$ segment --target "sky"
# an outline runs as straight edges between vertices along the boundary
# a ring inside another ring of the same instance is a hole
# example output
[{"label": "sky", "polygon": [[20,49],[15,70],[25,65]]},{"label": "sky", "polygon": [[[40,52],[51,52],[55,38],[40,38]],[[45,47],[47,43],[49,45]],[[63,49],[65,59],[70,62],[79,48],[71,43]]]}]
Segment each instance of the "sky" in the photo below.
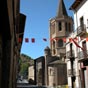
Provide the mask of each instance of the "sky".
[{"label": "sky", "polygon": [[[59,0],[20,0],[20,13],[24,14],[25,16],[26,14],[26,20],[25,25],[24,36],[21,49],[21,54],[25,54],[33,58],[34,59],[35,59],[41,56],[44,56],[44,48],[45,50],[46,46],[50,46],[49,33],[49,20],[54,17],[56,16],[59,3]],[[72,4],[75,1],[73,0],[64,0],[65,5],[68,13],[68,15],[73,17],[73,11],[69,10],[69,8]],[[35,41],[34,43],[32,42],[31,42],[32,37],[33,39],[34,37]],[[29,42],[25,42],[25,38],[28,38]],[[46,41],[42,40],[45,38],[48,40]]]}]

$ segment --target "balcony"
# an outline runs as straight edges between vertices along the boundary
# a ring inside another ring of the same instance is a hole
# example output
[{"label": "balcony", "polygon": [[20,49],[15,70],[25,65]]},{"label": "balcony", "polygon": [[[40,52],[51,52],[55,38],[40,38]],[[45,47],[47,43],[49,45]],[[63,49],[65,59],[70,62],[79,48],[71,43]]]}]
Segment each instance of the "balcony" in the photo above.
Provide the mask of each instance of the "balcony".
[{"label": "balcony", "polygon": [[77,35],[81,36],[86,33],[86,25],[84,24],[80,26],[77,28]]},{"label": "balcony", "polygon": [[68,58],[74,58],[75,56],[74,50],[72,50],[72,54],[71,55],[71,51],[67,51],[66,56]]},{"label": "balcony", "polygon": [[68,77],[71,77],[76,75],[76,73],[75,69],[73,69],[73,73],[71,69],[68,69]]},{"label": "balcony", "polygon": [[88,59],[88,50],[84,50],[86,51],[80,51],[78,54],[79,61],[83,61],[87,59]]}]

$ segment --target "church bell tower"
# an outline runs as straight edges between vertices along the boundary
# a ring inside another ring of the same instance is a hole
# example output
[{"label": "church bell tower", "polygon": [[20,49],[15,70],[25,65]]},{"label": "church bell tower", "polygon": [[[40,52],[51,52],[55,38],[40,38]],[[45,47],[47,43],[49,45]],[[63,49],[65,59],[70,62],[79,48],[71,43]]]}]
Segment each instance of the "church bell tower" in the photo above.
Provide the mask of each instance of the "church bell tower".
[{"label": "church bell tower", "polygon": [[68,13],[67,13],[65,5],[63,0],[59,0],[59,4],[56,16],[55,18],[50,19],[50,29],[49,27],[50,35],[50,44],[51,52],[53,56],[58,56],[65,55],[66,50],[65,52],[66,49],[65,48],[65,40],[68,35],[73,31],[73,22],[72,17],[68,16]]}]

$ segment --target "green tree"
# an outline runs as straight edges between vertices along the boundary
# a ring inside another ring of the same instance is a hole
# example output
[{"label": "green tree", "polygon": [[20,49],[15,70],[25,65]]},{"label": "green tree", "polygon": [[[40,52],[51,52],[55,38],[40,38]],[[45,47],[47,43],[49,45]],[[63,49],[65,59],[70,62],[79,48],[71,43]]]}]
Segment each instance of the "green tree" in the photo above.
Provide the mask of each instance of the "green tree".
[{"label": "green tree", "polygon": [[24,54],[21,54],[19,60],[19,69],[20,67],[19,74],[22,76],[27,76],[28,74],[28,67],[32,64],[34,64],[34,61],[31,57]]},{"label": "green tree", "polygon": [[25,75],[28,71],[29,63],[25,62],[27,63],[21,63],[21,65],[20,68],[21,66],[20,73],[21,75]]}]

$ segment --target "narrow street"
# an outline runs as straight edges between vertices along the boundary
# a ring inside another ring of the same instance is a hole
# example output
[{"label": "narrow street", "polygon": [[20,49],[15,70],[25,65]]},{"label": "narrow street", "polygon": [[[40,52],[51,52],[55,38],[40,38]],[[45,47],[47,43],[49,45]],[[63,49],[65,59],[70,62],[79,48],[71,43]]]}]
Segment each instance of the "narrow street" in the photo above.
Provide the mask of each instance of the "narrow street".
[{"label": "narrow street", "polygon": [[88,88],[88,0],[1,0],[1,6],[3,6],[1,9],[1,20],[0,39],[0,88]]}]

